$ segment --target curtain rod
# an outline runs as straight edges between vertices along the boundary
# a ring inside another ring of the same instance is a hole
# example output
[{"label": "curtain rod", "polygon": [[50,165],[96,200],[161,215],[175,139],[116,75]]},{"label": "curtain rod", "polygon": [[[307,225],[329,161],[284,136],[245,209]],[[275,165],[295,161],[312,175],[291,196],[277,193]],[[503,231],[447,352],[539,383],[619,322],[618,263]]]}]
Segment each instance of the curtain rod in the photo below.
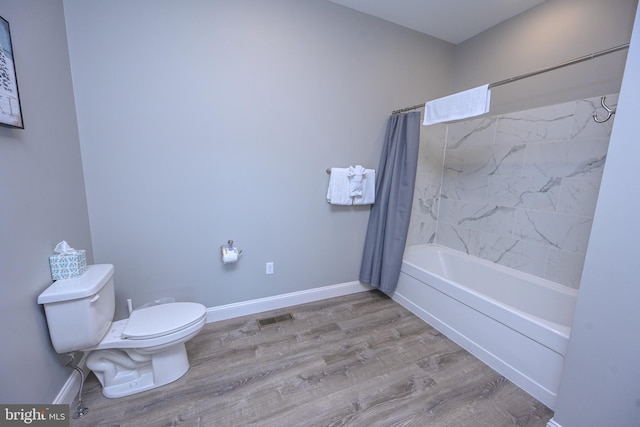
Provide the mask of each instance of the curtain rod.
[{"label": "curtain rod", "polygon": [[[540,74],[589,60],[611,53],[619,51],[629,47],[629,43],[621,45],[590,54],[567,61],[556,65],[543,68],[514,77],[502,80],[489,84],[489,88],[495,87],[520,80]],[[396,114],[424,107],[426,103],[423,103],[393,111],[392,114]]]}]

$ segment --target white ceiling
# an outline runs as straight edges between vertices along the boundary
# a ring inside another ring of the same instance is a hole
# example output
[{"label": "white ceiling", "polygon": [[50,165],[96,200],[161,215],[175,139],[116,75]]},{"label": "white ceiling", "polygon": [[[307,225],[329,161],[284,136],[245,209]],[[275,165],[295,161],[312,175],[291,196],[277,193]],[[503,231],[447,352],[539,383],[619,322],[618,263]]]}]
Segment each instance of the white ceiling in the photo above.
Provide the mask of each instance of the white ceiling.
[{"label": "white ceiling", "polygon": [[452,43],[457,44],[497,24],[544,2],[546,0],[328,0],[350,8],[432,36]]}]

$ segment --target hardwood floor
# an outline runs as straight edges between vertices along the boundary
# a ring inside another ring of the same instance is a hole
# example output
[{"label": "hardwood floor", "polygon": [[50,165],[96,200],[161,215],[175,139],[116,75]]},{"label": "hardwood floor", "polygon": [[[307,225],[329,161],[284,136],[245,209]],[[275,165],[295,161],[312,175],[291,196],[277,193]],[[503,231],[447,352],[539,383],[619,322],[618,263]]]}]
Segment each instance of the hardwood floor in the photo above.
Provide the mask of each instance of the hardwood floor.
[{"label": "hardwood floor", "polygon": [[[83,419],[71,421],[71,426],[207,426],[431,426],[471,427],[529,426],[544,427],[553,414],[551,410],[521,390],[382,293],[370,291],[209,324],[186,345],[192,366],[185,376],[167,386],[119,399],[108,399],[102,396],[99,383],[92,373],[85,384],[84,400],[90,411]],[[294,319],[259,327],[257,320],[292,312]]]}]

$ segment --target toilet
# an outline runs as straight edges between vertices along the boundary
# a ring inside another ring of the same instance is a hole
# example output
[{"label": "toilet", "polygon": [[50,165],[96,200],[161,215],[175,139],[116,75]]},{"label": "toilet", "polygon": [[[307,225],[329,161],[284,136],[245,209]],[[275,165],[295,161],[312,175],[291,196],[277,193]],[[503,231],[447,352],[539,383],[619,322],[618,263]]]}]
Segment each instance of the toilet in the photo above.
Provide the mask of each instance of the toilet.
[{"label": "toilet", "polygon": [[206,323],[206,308],[201,304],[189,302],[174,302],[133,310],[128,319],[113,321],[115,311],[114,266],[109,264],[89,265],[84,274],[77,278],[56,281],[38,296],[38,303],[44,305],[51,341],[56,352],[63,353],[78,351],[88,352],[86,363],[101,383],[104,396],[111,398],[123,397],[161,386],[177,380],[189,370],[189,363],[185,343],[199,332]]}]

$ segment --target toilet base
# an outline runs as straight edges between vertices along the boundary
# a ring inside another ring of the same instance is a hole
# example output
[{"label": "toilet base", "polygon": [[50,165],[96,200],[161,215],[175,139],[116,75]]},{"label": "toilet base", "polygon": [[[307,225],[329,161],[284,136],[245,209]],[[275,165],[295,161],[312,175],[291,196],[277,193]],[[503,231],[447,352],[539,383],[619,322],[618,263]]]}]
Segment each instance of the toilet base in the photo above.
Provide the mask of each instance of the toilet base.
[{"label": "toilet base", "polygon": [[112,349],[92,351],[87,358],[87,367],[93,371],[103,387],[102,392],[105,397],[110,398],[124,397],[168,384],[182,377],[189,370],[189,364],[185,343],[178,343],[160,352],[149,354],[142,354],[133,349]]}]

